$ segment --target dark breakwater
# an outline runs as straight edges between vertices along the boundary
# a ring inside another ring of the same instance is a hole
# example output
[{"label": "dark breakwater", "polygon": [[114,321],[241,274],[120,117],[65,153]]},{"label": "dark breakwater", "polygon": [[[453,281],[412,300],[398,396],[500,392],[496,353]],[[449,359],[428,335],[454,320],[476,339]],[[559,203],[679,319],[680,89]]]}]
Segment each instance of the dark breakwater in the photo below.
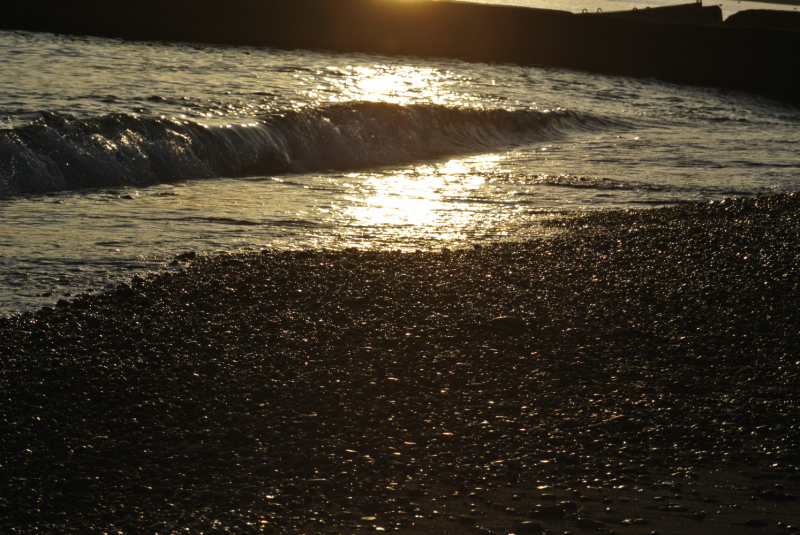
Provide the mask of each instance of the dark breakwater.
[{"label": "dark breakwater", "polygon": [[223,3],[210,0],[145,0],[134,3],[110,3],[97,0],[79,0],[67,3],[42,0],[21,3],[6,3],[0,10],[1,28],[143,40],[178,41],[404,55],[454,58],[472,61],[549,65],[612,74],[657,78],[673,82],[740,89],[781,97],[800,103],[800,55],[791,53],[800,49],[800,33],[795,31],[730,26],[718,24],[685,24],[618,17],[597,16],[528,8],[467,3],[387,0],[312,0],[276,1],[237,0]]}]

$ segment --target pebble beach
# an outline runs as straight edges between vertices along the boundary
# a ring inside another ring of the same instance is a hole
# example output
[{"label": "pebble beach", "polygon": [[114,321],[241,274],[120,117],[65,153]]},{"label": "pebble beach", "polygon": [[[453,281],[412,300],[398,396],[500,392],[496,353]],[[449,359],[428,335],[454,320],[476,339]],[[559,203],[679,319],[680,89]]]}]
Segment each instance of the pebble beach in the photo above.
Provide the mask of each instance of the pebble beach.
[{"label": "pebble beach", "polygon": [[0,533],[357,533],[398,530],[408,533],[800,533],[800,459],[798,269],[800,196],[785,194],[647,210],[597,212],[552,220],[548,239],[433,252],[277,250],[223,256],[180,251],[175,261],[182,269],[137,278],[111,292],[59,301],[56,307],[0,318]]}]

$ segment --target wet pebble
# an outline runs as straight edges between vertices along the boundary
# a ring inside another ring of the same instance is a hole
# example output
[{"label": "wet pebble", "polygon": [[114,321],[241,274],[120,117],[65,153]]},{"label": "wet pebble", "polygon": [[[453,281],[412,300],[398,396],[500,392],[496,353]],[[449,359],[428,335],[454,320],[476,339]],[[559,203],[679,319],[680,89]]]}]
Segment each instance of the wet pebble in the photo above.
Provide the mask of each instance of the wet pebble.
[{"label": "wet pebble", "polygon": [[577,518],[577,524],[580,529],[593,530],[600,530],[605,528],[606,524],[602,522],[593,519],[587,518]]},{"label": "wet pebble", "polygon": [[770,524],[764,520],[756,519],[751,519],[744,522],[735,524],[741,526],[758,528],[759,527],[766,527]]},{"label": "wet pebble", "polygon": [[[0,514],[9,525],[30,526],[29,532],[52,532],[48,518],[100,533],[121,518],[127,533],[145,532],[155,519],[201,532],[230,532],[263,519],[265,530],[293,532],[310,523],[359,522],[361,518],[397,518],[388,528],[472,512],[481,522],[518,522],[517,514],[545,524],[601,512],[603,497],[632,517],[638,504],[619,500],[624,493],[645,507],[680,505],[679,514],[715,499],[681,491],[713,468],[736,471],[758,465],[769,473],[754,488],[714,492],[723,513],[747,514],[748,509],[724,507],[731,491],[757,496],[757,505],[790,509],[797,494],[797,465],[789,446],[798,425],[798,411],[787,404],[786,392],[798,391],[796,347],[800,344],[795,265],[800,246],[794,220],[800,201],[789,195],[655,210],[606,213],[561,221],[561,235],[542,242],[500,244],[449,253],[346,250],[197,256],[180,271],[154,274],[100,295],[79,296],[54,309],[0,319],[0,413],[3,417]],[[578,505],[558,504],[568,493]]]},{"label": "wet pebble", "polygon": [[538,533],[542,533],[543,529],[543,525],[537,522],[527,521],[518,524],[513,528],[513,532],[517,534]]}]

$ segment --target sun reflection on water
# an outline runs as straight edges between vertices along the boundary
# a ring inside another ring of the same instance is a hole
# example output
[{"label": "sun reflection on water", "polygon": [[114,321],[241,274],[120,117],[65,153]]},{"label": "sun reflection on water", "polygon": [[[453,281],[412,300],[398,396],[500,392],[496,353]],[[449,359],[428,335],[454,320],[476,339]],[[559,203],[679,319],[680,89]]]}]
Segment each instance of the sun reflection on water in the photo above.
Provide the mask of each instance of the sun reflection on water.
[{"label": "sun reflection on water", "polygon": [[354,173],[348,176],[353,188],[350,195],[346,197],[350,204],[339,213],[339,217],[349,219],[355,235],[361,233],[360,229],[379,229],[384,239],[401,243],[413,238],[433,240],[443,246],[450,242],[456,242],[464,240],[486,225],[485,217],[497,218],[496,212],[491,214],[485,209],[486,188],[492,186],[487,179],[506,156],[498,154],[488,154],[456,159],[436,164],[421,164],[402,170],[368,173]]},{"label": "sun reflection on water", "polygon": [[305,95],[310,101],[339,102],[368,101],[406,105],[424,102],[443,105],[468,105],[474,107],[482,107],[480,98],[463,89],[469,86],[471,81],[468,77],[449,70],[402,65],[377,64],[369,66],[364,65],[341,67],[330,66],[302,79],[305,85],[313,85],[313,89],[306,90]]}]

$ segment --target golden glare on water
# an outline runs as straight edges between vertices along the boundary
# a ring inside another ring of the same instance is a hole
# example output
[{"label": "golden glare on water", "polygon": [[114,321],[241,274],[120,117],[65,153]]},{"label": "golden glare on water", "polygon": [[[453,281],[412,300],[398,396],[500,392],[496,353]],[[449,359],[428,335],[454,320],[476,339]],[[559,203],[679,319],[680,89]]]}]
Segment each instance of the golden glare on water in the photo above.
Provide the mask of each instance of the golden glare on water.
[{"label": "golden glare on water", "polygon": [[378,69],[361,68],[356,71],[358,75],[355,82],[355,87],[363,100],[377,102],[390,102],[398,104],[407,104],[412,102],[412,98],[421,94],[428,98],[433,96],[437,92],[435,79],[430,75],[434,72],[430,69],[398,68],[388,70],[379,67]]},{"label": "golden glare on water", "polygon": [[304,79],[305,85],[314,85],[305,94],[311,101],[344,102],[362,101],[388,103],[403,105],[419,103],[480,106],[478,99],[463,91],[453,91],[454,87],[468,84],[469,80],[464,76],[447,70],[400,65],[376,64],[371,66],[350,66],[342,68],[331,66],[326,69]]},{"label": "golden glare on water", "polygon": [[[420,164],[402,171],[371,173],[355,173],[348,175],[353,191],[346,199],[351,203],[340,215],[345,218],[350,218],[352,227],[361,228],[380,229],[386,240],[402,243],[414,238],[432,239],[444,246],[466,239],[481,228],[486,228],[487,218],[495,219],[499,216],[496,210],[489,210],[479,199],[485,199],[485,189],[492,186],[487,181],[490,169],[496,169],[505,156],[497,154],[489,154],[449,160],[438,164]],[[500,222],[492,221],[495,226]]]}]

